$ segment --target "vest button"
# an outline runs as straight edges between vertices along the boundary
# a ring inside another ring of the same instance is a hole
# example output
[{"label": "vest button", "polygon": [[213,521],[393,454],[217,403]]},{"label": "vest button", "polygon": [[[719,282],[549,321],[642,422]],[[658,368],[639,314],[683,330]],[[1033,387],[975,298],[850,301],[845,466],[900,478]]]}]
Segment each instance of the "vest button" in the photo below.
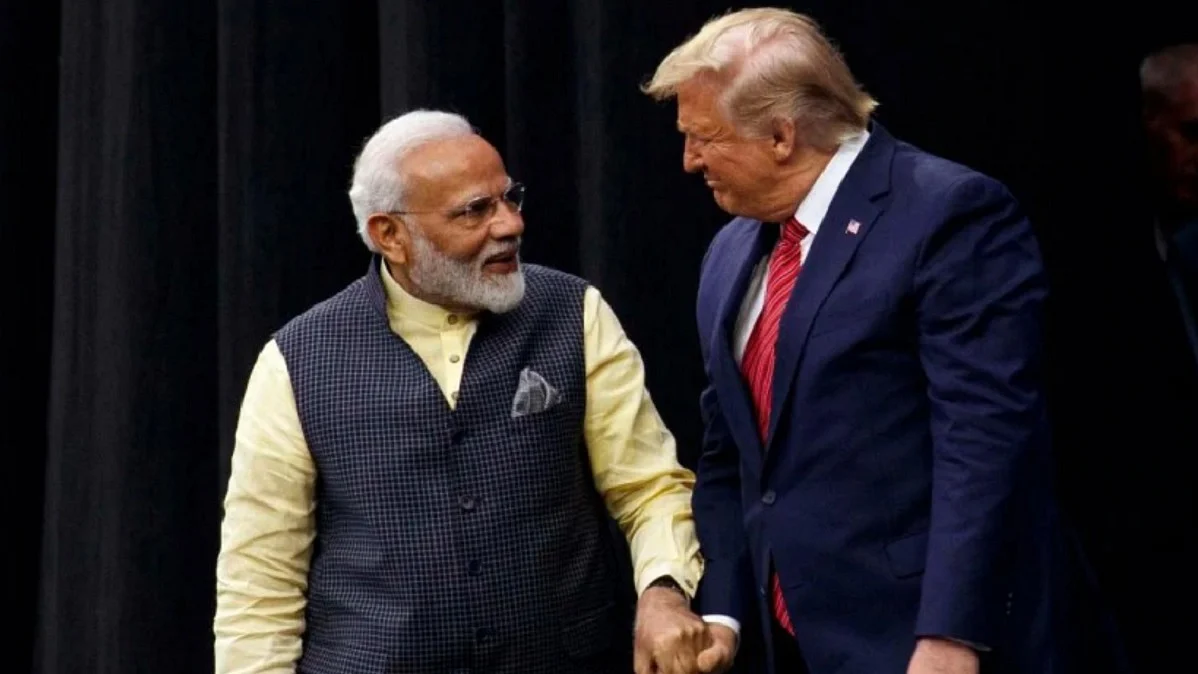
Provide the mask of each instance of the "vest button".
[{"label": "vest button", "polygon": [[468,571],[471,576],[477,576],[481,574],[482,570],[482,562],[478,560],[471,560],[468,565]]},{"label": "vest button", "polygon": [[456,428],[451,433],[451,440],[452,444],[457,445],[461,444],[463,442],[466,435],[466,431],[460,428]]},{"label": "vest button", "polygon": [[776,498],[776,493],[772,490],[767,490],[763,495],[761,501],[766,505],[774,505]]},{"label": "vest button", "polygon": [[484,644],[488,643],[491,637],[491,631],[487,628],[478,628],[475,633],[476,639],[479,644]]},{"label": "vest button", "polygon": [[473,511],[476,505],[475,501],[472,497],[466,496],[462,496],[459,500],[460,507],[464,510],[469,511]]}]

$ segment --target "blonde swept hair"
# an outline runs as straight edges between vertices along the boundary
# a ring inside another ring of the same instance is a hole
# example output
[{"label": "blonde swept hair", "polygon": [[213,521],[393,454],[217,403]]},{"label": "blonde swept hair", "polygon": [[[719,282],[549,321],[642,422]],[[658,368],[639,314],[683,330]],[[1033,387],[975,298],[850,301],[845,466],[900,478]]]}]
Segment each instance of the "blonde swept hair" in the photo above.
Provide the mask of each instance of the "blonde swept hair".
[{"label": "blonde swept hair", "polygon": [[877,102],[859,86],[837,48],[824,36],[816,22],[804,15],[778,8],[755,8],[736,11],[709,20],[697,33],[665,56],[642,91],[659,101],[675,97],[679,87],[701,73],[713,73],[725,81],[720,103],[726,115],[741,131],[754,136],[770,135],[775,119],[795,120],[807,143],[828,151],[866,127]]}]

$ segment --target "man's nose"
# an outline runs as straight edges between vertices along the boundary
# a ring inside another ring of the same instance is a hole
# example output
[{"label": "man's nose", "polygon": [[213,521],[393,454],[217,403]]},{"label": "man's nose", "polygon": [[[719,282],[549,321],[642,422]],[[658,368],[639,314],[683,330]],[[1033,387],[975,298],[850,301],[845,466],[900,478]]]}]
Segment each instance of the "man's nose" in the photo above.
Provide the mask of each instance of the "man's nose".
[{"label": "man's nose", "polygon": [[524,228],[522,215],[515,206],[505,201],[500,201],[499,210],[492,224],[491,236],[496,239],[503,239],[522,236]]}]

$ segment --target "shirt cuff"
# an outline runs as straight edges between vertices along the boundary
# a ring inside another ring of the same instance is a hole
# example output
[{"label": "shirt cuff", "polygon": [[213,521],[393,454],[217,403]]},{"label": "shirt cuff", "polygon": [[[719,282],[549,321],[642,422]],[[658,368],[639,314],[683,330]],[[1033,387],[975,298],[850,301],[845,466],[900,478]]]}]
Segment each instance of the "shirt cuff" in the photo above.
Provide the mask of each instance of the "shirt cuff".
[{"label": "shirt cuff", "polygon": [[950,638],[948,640],[952,641],[970,648],[978,652],[987,652],[991,649],[986,645],[973,643],[965,640]]},{"label": "shirt cuff", "polygon": [[707,623],[723,625],[727,627],[736,633],[739,638],[740,632],[740,624],[738,620],[729,616],[723,615],[705,615],[701,617]]},{"label": "shirt cuff", "polygon": [[706,615],[702,616],[703,621],[710,624],[716,624],[725,626],[732,630],[736,636],[734,651],[734,655],[739,650],[740,640],[740,626],[739,621],[734,618],[724,615],[714,614],[712,615]]},{"label": "shirt cuff", "polygon": [[942,637],[930,635],[919,637],[925,639],[938,639],[951,642],[965,646],[977,652],[987,652],[991,650],[989,647],[983,644],[974,643],[969,641],[952,637]]}]

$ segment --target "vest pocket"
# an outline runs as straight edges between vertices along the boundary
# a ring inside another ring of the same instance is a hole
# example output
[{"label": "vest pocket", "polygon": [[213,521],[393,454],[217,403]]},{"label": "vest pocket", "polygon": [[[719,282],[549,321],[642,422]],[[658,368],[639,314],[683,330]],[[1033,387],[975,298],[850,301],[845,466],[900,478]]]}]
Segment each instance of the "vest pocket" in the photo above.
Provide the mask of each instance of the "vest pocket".
[{"label": "vest pocket", "polygon": [[582,659],[602,654],[609,650],[611,644],[614,603],[610,602],[601,607],[583,614],[575,620],[566,623],[562,629],[562,641],[565,652],[572,657]]}]

